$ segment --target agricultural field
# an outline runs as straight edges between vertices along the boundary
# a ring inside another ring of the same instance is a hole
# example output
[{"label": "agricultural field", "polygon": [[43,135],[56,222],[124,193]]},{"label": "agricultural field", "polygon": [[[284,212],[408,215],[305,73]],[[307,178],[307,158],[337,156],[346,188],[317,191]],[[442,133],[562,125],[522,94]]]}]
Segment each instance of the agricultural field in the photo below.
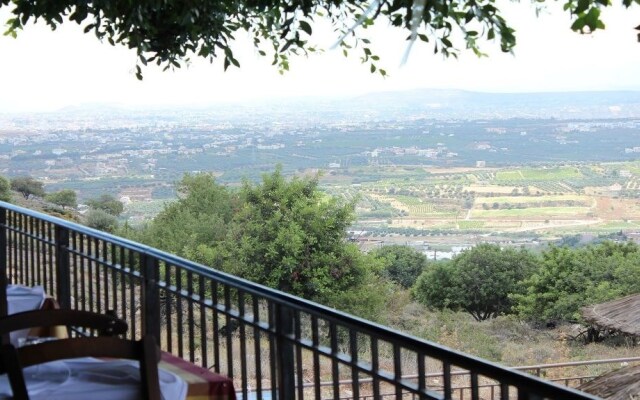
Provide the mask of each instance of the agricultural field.
[{"label": "agricultural field", "polygon": [[[497,235],[517,235],[525,240],[554,240],[564,235],[580,233],[597,235],[623,231],[640,230],[640,162],[610,163],[496,168],[435,168],[394,171],[393,167],[382,168],[376,165],[376,172],[381,174],[379,181],[369,180],[364,184],[326,186],[331,193],[349,192],[348,199],[358,199],[358,220],[354,226],[375,231],[378,236],[403,236],[444,235],[460,242],[469,242],[468,234],[479,235],[488,240]],[[367,176],[367,169],[360,166],[359,172]]]},{"label": "agricultural field", "polygon": [[510,169],[497,171],[496,174],[496,181],[554,181],[581,178],[582,174],[579,168],[575,167],[557,167],[555,168],[521,168],[513,170]]},{"label": "agricultural field", "polygon": [[591,212],[591,208],[587,207],[531,207],[533,208],[515,209],[478,210],[472,211],[472,218],[486,219],[503,218],[517,219],[518,218],[535,219],[555,217],[560,218],[566,218],[585,217]]}]

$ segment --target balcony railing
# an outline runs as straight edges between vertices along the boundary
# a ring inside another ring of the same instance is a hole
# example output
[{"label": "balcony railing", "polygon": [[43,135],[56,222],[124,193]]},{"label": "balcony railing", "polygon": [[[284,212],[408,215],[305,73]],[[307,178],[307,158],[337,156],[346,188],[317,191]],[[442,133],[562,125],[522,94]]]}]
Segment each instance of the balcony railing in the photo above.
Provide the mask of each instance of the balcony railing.
[{"label": "balcony railing", "polygon": [[[314,399],[364,398],[377,399],[390,394],[398,399],[450,399],[456,387],[470,387],[470,399],[596,399],[590,395],[494,364],[303,299],[232,276],[147,246],[63,220],[9,204],[0,202],[0,288],[5,282],[28,285],[42,285],[65,308],[88,310],[101,313],[112,312],[129,323],[129,337],[138,338],[145,333],[154,335],[163,349],[216,372],[231,377],[243,398]],[[0,295],[0,312],[6,309],[6,296]]]}]

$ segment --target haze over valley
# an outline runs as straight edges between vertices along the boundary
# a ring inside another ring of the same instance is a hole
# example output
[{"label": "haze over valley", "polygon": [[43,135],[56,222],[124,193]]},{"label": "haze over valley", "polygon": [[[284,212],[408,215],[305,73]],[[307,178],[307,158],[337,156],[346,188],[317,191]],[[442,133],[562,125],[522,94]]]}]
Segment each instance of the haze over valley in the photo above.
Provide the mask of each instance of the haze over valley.
[{"label": "haze over valley", "polygon": [[53,113],[0,115],[0,173],[9,177],[29,175],[45,182],[47,190],[74,189],[81,201],[108,192],[127,203],[125,217],[133,224],[142,223],[163,208],[164,202],[175,199],[174,185],[185,173],[210,172],[224,184],[237,185],[245,178],[253,180],[281,165],[285,174],[321,173],[321,186],[330,194],[357,201],[358,219],[351,234],[366,247],[385,242],[424,241],[428,235],[431,248],[449,251],[452,246],[472,245],[482,235],[493,235],[488,240],[532,244],[578,234],[598,235],[640,229],[640,207],[635,200],[640,194],[640,92],[604,92],[495,94],[448,90],[417,90],[406,92],[389,92],[339,99],[306,98],[265,103],[219,104],[188,108],[133,109],[109,105],[71,106]]}]

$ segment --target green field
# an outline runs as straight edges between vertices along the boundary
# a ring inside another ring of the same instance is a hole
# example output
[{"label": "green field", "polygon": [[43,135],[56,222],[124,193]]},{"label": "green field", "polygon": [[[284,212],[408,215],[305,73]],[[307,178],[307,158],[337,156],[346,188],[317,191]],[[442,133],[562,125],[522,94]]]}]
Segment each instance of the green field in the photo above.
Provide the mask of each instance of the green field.
[{"label": "green field", "polygon": [[476,204],[480,204],[484,203],[491,204],[495,202],[499,203],[518,204],[536,203],[558,201],[572,201],[590,203],[592,199],[588,196],[567,194],[569,195],[554,195],[532,196],[510,196],[488,197],[476,197]]},{"label": "green field", "polygon": [[514,218],[523,217],[548,216],[559,215],[567,216],[574,215],[577,217],[583,217],[592,210],[588,207],[536,207],[538,208],[515,209],[482,210],[472,210],[472,218],[497,218],[510,217]]},{"label": "green field", "polygon": [[556,167],[554,168],[524,168],[513,170],[504,170],[496,172],[496,181],[553,181],[571,179],[581,178],[582,174],[578,168],[574,167]]},{"label": "green field", "polygon": [[472,221],[462,220],[464,221],[459,221],[458,224],[459,229],[463,230],[466,229],[479,229],[484,227],[485,223],[484,221]]}]

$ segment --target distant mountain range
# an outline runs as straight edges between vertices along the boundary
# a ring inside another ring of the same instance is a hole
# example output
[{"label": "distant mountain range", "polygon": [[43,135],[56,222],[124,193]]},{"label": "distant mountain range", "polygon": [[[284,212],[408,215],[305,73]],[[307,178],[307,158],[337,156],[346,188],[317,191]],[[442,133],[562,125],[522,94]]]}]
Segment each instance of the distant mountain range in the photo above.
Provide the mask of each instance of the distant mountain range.
[{"label": "distant mountain range", "polygon": [[392,112],[405,111],[422,112],[435,118],[442,117],[469,118],[469,119],[486,118],[532,117],[539,118],[617,118],[640,117],[640,91],[599,91],[577,92],[525,93],[488,93],[452,90],[421,89],[406,91],[373,93],[353,98],[352,103],[356,108]]},{"label": "distant mountain range", "polygon": [[[640,118],[640,91],[603,91],[524,93],[488,93],[459,90],[417,89],[416,90],[381,92],[351,97],[332,98],[326,97],[282,98],[271,100],[177,106],[129,106],[118,104],[83,104],[66,107],[55,112],[42,114],[70,117],[97,115],[116,115],[136,118],[143,116],[147,118],[156,115],[161,119],[183,113],[227,119],[249,119],[267,115],[273,117],[306,118],[312,115],[323,120],[340,119],[350,119],[354,120],[419,118],[434,119],[464,119],[469,120],[484,119],[533,118],[578,119],[611,118]],[[4,113],[4,118],[17,115]]]}]

